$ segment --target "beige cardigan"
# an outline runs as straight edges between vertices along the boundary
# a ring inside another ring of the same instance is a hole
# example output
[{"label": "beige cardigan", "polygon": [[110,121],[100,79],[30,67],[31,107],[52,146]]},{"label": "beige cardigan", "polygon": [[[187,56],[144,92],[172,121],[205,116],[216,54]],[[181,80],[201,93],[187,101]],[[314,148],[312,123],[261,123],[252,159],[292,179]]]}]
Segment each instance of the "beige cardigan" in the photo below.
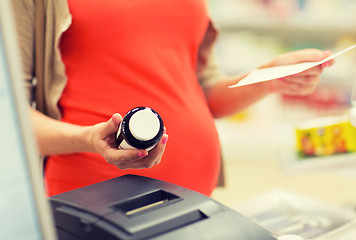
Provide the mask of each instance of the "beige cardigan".
[{"label": "beige cardigan", "polygon": [[[42,112],[56,119],[60,118],[61,114],[58,106],[58,102],[61,96],[67,81],[65,73],[65,67],[62,61],[58,45],[62,33],[68,29],[71,23],[71,17],[68,5],[66,0],[37,0],[37,2],[43,1],[43,9],[37,9],[37,18],[43,16],[43,20],[36,24],[36,9],[39,5],[36,6],[36,0],[12,0],[22,59],[25,80],[29,98],[34,97],[38,109]],[[210,23],[203,41],[199,49],[197,76],[203,88],[206,89],[224,77],[220,71],[214,59],[213,47],[217,34],[217,30],[211,22]],[[39,78],[36,90],[34,93],[33,83],[36,82],[36,76]],[[41,49],[36,49],[36,42],[40,41],[40,45]]]}]

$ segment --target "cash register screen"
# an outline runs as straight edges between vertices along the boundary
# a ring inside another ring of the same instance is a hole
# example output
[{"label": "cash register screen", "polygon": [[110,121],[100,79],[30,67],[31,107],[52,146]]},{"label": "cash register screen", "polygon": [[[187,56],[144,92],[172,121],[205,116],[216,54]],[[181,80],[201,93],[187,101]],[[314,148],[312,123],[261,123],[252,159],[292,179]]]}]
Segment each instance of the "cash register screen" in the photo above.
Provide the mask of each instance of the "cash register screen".
[{"label": "cash register screen", "polygon": [[8,0],[0,0],[0,239],[5,240],[27,240],[52,239],[51,233],[47,234],[46,231],[51,231],[51,227],[45,225],[49,217],[49,213],[46,208],[46,202],[42,190],[40,174],[40,170],[36,171],[39,165],[39,159],[36,153],[31,131],[29,131],[28,117],[25,98],[20,96],[24,93],[21,77],[21,70],[19,64],[18,52],[13,27],[9,4]]}]

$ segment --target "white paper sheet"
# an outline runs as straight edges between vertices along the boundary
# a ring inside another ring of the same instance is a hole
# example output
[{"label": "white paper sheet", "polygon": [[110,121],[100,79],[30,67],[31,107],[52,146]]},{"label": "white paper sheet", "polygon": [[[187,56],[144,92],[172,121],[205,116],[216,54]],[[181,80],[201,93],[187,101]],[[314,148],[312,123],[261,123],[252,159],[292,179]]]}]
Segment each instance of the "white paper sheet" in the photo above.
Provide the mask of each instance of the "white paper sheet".
[{"label": "white paper sheet", "polygon": [[356,47],[356,44],[355,44],[324,59],[320,61],[314,62],[307,62],[289,65],[285,65],[273,67],[254,70],[236,84],[228,87],[233,88],[256,83],[280,78],[296,74],[328,61]]}]

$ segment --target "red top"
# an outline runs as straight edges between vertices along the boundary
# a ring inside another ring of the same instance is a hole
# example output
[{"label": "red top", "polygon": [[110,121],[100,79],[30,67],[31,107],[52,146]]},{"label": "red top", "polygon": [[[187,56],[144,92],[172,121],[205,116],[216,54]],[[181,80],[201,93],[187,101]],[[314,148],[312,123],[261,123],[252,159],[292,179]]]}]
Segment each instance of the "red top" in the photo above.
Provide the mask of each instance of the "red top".
[{"label": "red top", "polygon": [[119,112],[122,116],[129,110],[138,106],[147,106],[153,108],[162,116],[169,138],[161,163],[150,169],[136,170],[121,170],[105,161],[100,155],[91,153],[81,153],[49,157],[46,169],[46,184],[49,196],[126,174],[137,174],[171,182],[210,196],[216,184],[219,171],[220,157],[220,145],[213,117],[210,112],[203,92],[196,76],[197,51],[208,24],[207,8],[204,0],[142,0],[138,2],[123,0],[68,0],[73,19],[71,27],[63,34],[60,47],[68,78],[68,83],[59,102],[63,115],[63,121],[81,125],[91,125],[108,120],[114,112]]}]

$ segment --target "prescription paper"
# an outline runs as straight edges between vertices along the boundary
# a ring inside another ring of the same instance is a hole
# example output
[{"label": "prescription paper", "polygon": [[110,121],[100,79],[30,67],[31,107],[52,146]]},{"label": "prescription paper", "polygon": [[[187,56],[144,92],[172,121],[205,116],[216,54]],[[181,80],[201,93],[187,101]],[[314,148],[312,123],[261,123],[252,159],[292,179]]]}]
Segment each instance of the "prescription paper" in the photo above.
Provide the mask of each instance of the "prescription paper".
[{"label": "prescription paper", "polygon": [[289,65],[285,65],[273,67],[254,70],[236,84],[228,87],[233,88],[256,83],[280,78],[292,75],[297,74],[304,71],[321,64],[330,60],[356,47],[356,44],[355,44],[324,59],[320,61],[312,62],[306,62],[295,64]]}]

